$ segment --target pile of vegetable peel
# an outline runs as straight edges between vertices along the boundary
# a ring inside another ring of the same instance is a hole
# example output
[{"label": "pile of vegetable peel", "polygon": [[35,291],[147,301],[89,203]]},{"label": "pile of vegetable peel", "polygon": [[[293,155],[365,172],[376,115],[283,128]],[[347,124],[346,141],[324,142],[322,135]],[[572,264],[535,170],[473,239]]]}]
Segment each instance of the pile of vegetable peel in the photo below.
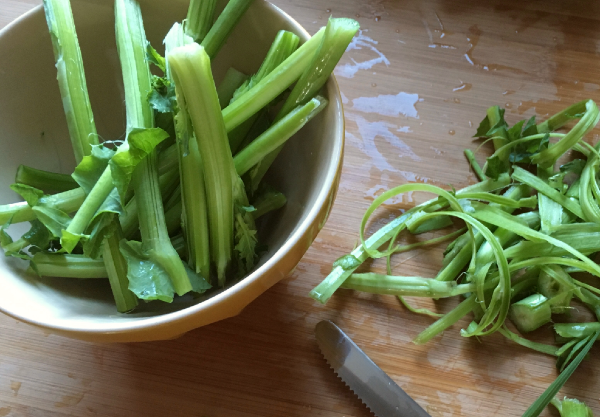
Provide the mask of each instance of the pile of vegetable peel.
[{"label": "pile of vegetable peel", "polygon": [[[309,293],[312,298],[324,304],[340,288],[377,294],[394,295],[411,311],[431,316],[438,319],[414,339],[415,344],[426,343],[468,315],[472,316],[471,323],[460,331],[462,337],[482,337],[498,332],[520,345],[557,358],[558,378],[523,415],[528,417],[538,415],[551,401],[565,416],[591,415],[591,409],[575,400],[560,401],[554,397],[585,357],[600,334],[600,287],[587,283],[586,275],[600,278],[600,267],[594,257],[600,250],[600,190],[598,183],[600,141],[593,146],[584,140],[600,119],[600,112],[593,100],[583,100],[537,124],[535,116],[510,126],[504,119],[504,110],[496,106],[489,108],[475,135],[480,140],[493,143],[494,151],[482,168],[477,162],[473,150],[466,150],[465,154],[480,182],[458,190],[447,190],[428,184],[404,184],[384,192],[374,200],[362,219],[358,247],[335,262],[331,273]],[[443,266],[436,277],[430,278],[397,275],[392,271],[390,258],[395,254],[439,243],[450,241],[444,253]],[[383,203],[401,194],[416,191],[432,193],[435,198],[405,211],[368,237],[364,233],[371,217]],[[437,298],[459,297],[460,303],[446,315],[415,308],[405,300],[406,296]],[[419,234],[453,227],[461,228],[435,238],[405,245],[396,242],[401,233]],[[525,334],[553,322],[556,345],[544,344],[527,339]],[[587,307],[598,321],[581,323],[564,322],[574,303]],[[366,260],[386,258],[388,268],[385,274],[374,272],[355,272]],[[559,160],[571,159],[557,167]],[[510,322],[519,332],[511,330]]]}]

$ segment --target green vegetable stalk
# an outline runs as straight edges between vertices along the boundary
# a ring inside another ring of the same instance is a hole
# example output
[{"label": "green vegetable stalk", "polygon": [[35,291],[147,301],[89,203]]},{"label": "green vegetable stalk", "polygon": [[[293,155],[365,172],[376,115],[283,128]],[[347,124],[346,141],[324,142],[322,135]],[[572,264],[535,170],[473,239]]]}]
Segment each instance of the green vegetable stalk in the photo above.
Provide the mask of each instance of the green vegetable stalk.
[{"label": "green vegetable stalk", "polygon": [[83,157],[90,154],[92,145],[98,144],[98,139],[87,88],[82,58],[74,23],[73,17],[69,0],[44,0],[44,7],[46,18],[52,41],[56,64],[58,81],[72,145],[77,163],[81,161]]},{"label": "green vegetable stalk", "polygon": [[185,21],[185,30],[186,34],[196,41],[201,42],[207,34],[212,26],[213,22],[216,4],[216,0],[191,0],[188,8],[187,17]]},{"label": "green vegetable stalk", "polygon": [[[211,60],[215,57],[238,22],[246,11],[250,6],[253,0],[229,0],[226,6],[206,35],[201,41],[201,44],[204,48]],[[194,40],[199,41],[200,39],[194,37]]]},{"label": "green vegetable stalk", "polygon": [[[152,150],[146,157],[142,157],[132,174],[132,183],[137,200],[140,229],[142,240],[141,252],[148,261],[155,263],[166,272],[176,293],[182,295],[192,290],[192,286],[182,262],[170,241],[166,227],[158,177],[156,151]],[[154,115],[147,98],[151,88],[151,79],[148,64],[145,58],[146,40],[140,8],[135,0],[116,0],[115,5],[116,35],[118,49],[124,81],[128,139],[136,129],[152,129],[154,125]],[[129,279],[137,282],[132,275],[137,272],[130,269],[128,273]],[[131,266],[132,252],[127,252],[128,264]],[[144,294],[143,290],[135,294],[143,298]],[[147,277],[149,285],[152,279],[158,279],[158,275],[153,278]],[[144,271],[146,275],[151,271]],[[122,240],[121,249],[124,248]],[[154,271],[161,276],[160,272]]]},{"label": "green vegetable stalk", "polygon": [[248,171],[265,156],[281,146],[324,108],[327,104],[327,100],[320,96],[311,100],[306,104],[297,108],[276,123],[235,156],[234,161],[236,170],[239,175],[243,175]]},{"label": "green vegetable stalk", "polygon": [[529,332],[534,330],[551,321],[551,309],[549,301],[546,297],[540,294],[534,294],[511,305],[509,315],[509,317],[521,332]]},{"label": "green vegetable stalk", "polygon": [[44,191],[61,192],[67,191],[80,187],[77,183],[70,175],[50,172],[36,169],[25,165],[19,165],[15,178],[15,183],[20,184],[24,184]]},{"label": "green vegetable stalk", "polygon": [[[330,18],[327,25],[319,48],[313,57],[311,64],[307,67],[289,95],[275,119],[275,123],[284,117],[297,106],[305,104],[318,93],[327,80],[359,28],[359,24],[352,19],[340,18]],[[251,174],[251,190],[256,190],[262,179],[281,150],[281,146],[262,160],[255,170]]]},{"label": "green vegetable stalk", "polygon": [[239,71],[232,67],[230,67],[227,71],[222,82],[221,82],[217,88],[217,92],[221,109],[224,109],[230,102],[233,97],[235,92],[239,87],[243,85],[248,78],[248,76]]},{"label": "green vegetable stalk", "polygon": [[184,99],[193,127],[203,165],[204,182],[206,189],[211,256],[216,267],[219,284],[223,286],[225,282],[226,272],[231,260],[233,249],[234,223],[234,213],[233,188],[235,172],[226,132],[210,67],[210,60],[203,48],[193,43],[188,45],[178,47],[171,50],[168,56],[168,63],[180,97]]},{"label": "green vegetable stalk", "polygon": [[581,402],[576,399],[572,399],[565,397],[562,401],[555,397],[550,402],[559,412],[561,417],[593,417],[593,412],[585,403]]},{"label": "green vegetable stalk", "polygon": [[[251,89],[289,57],[297,48],[299,41],[299,37],[289,31],[279,31],[259,69],[252,77],[244,82],[234,93],[230,101],[232,102],[244,95],[247,91]],[[250,130],[262,113],[258,112],[252,116],[242,124],[231,131],[228,135],[231,149],[234,155],[242,145]]]},{"label": "green vegetable stalk", "polygon": [[183,228],[188,250],[187,257],[189,266],[208,280],[210,277],[210,250],[207,196],[205,186],[204,164],[200,153],[190,117],[184,93],[181,86],[174,78],[171,68],[169,57],[175,48],[193,43],[192,39],[184,35],[180,25],[176,23],[166,36],[165,41],[167,64],[167,76],[175,86],[177,99],[177,107],[174,112],[174,117],[177,145],[179,150],[182,211]]},{"label": "green vegetable stalk", "polygon": [[318,49],[326,29],[322,28],[272,71],[252,88],[224,109],[222,113],[225,125],[226,131],[230,132],[275,99],[277,97],[296,81],[300,78],[304,71],[311,63],[315,53]]}]

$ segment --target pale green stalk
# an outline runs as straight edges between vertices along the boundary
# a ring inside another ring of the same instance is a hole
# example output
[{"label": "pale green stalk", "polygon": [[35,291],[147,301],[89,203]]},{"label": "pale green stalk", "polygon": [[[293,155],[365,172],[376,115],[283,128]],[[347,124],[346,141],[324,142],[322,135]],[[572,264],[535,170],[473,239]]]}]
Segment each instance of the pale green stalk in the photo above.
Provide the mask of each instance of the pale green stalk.
[{"label": "pale green stalk", "polygon": [[[167,76],[175,86],[177,99],[177,108],[174,114],[174,119],[177,145],[179,150],[181,195],[182,224],[187,245],[187,258],[188,264],[195,272],[200,273],[205,279],[210,280],[210,247],[207,196],[205,186],[204,161],[202,160],[188,110],[186,99],[182,87],[174,78],[170,64],[170,55],[175,48],[193,43],[192,39],[183,34],[180,26],[176,23],[165,37],[165,46],[167,62]],[[175,215],[172,210],[170,216]]]},{"label": "pale green stalk", "polygon": [[216,4],[216,0],[190,0],[187,15],[185,22],[185,30],[186,34],[198,42],[201,42],[207,34],[212,26],[214,18]]},{"label": "pale green stalk", "polygon": [[210,67],[210,58],[201,46],[193,43],[172,50],[168,56],[168,63],[179,94],[185,101],[194,130],[200,155],[202,159],[206,190],[211,256],[216,267],[219,284],[223,286],[225,282],[225,275],[232,256],[233,248],[233,189],[235,170],[227,136]]},{"label": "pale green stalk", "polygon": [[91,153],[91,145],[98,144],[98,139],[87,88],[82,58],[69,0],[44,0],[44,8],[47,22],[51,37],[56,61],[57,75],[62,101],[76,162],[79,163],[83,157]]},{"label": "pale green stalk", "polygon": [[[128,134],[134,128],[154,128],[154,115],[147,98],[151,85],[150,71],[145,56],[147,43],[140,8],[135,0],[116,0],[115,5],[116,35],[125,91],[125,98]],[[167,272],[178,295],[182,295],[192,290],[192,287],[182,262],[170,241],[165,221],[157,169],[157,154],[155,149],[137,165],[132,177],[133,188],[138,202],[138,211],[143,251]]]},{"label": "pale green stalk", "polygon": [[[229,0],[225,7],[202,41],[201,45],[205,48],[206,52],[211,60],[215,57],[243,15],[249,7],[253,0]],[[201,39],[194,38],[197,42]]]},{"label": "pale green stalk", "polygon": [[[319,92],[324,85],[359,28],[359,24],[352,19],[340,18],[330,18],[326,27],[321,44],[308,68],[304,71],[276,117],[275,122],[279,121],[299,105],[305,104]],[[263,159],[251,174],[251,189],[255,191],[282,148],[281,146]]]}]

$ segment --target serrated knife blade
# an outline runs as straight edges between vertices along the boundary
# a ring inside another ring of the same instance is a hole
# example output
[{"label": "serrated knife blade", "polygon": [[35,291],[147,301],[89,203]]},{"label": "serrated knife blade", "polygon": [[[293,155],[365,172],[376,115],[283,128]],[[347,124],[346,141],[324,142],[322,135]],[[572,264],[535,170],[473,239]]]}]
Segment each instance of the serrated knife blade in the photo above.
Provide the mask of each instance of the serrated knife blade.
[{"label": "serrated knife blade", "polygon": [[405,392],[356,345],[340,328],[330,321],[325,320],[318,323],[315,329],[317,342],[323,355],[334,371],[342,380],[365,404],[377,417],[431,417],[428,413],[422,408]]}]

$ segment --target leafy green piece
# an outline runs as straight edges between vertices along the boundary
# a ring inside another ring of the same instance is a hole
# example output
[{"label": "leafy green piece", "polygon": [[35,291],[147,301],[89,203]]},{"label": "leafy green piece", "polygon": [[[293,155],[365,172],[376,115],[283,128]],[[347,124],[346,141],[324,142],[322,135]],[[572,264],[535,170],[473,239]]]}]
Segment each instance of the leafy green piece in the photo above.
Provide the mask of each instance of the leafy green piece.
[{"label": "leafy green piece", "polygon": [[113,181],[120,195],[123,200],[128,189],[134,170],[143,159],[153,152],[156,146],[168,137],[168,133],[159,128],[134,128],[129,131],[127,138],[128,148],[122,152],[120,147],[109,163]]},{"label": "leafy green piece", "polygon": [[44,195],[43,191],[27,185],[21,184],[11,184],[10,188],[24,199],[30,207],[34,207],[34,206],[38,205],[40,200]]},{"label": "leafy green piece", "polygon": [[70,216],[61,210],[53,207],[37,206],[32,208],[39,221],[51,232],[54,237],[59,238],[62,236],[62,230],[67,228],[71,221]]},{"label": "leafy green piece", "polygon": [[76,168],[72,176],[75,180],[84,190],[88,195],[96,183],[103,173],[112,157],[115,153],[115,151],[102,145],[94,145],[91,150],[91,154],[83,158]]},{"label": "leafy green piece", "polygon": [[34,246],[39,249],[44,250],[48,248],[52,237],[47,227],[38,220],[34,220],[30,222],[32,227],[27,232],[23,234],[22,239],[26,240],[29,244]]},{"label": "leafy green piece", "polygon": [[156,262],[143,253],[141,242],[122,240],[120,246],[121,252],[127,262],[128,270],[129,290],[133,292],[138,298],[145,300],[160,300],[169,303],[173,301],[175,290],[167,271]]},{"label": "leafy green piece", "polygon": [[498,154],[495,154],[487,158],[485,173],[486,176],[495,180],[497,180],[501,174],[508,172],[510,166],[507,161],[502,160]]},{"label": "leafy green piece", "polygon": [[534,114],[527,122],[523,128],[523,129],[521,137],[525,137],[537,134],[538,132],[539,134],[538,129],[536,123],[536,117]]},{"label": "leafy green piece", "polygon": [[152,89],[148,96],[148,100],[153,109],[160,113],[170,113],[172,112],[176,101],[175,90],[171,83],[167,78],[163,77],[152,76]]},{"label": "leafy green piece", "polygon": [[165,58],[160,55],[152,46],[149,41],[147,42],[146,51],[146,55],[147,61],[155,65],[164,73],[166,72],[166,65]]},{"label": "leafy green piece", "polygon": [[474,136],[473,137],[481,138],[485,138],[491,127],[491,125],[487,115],[486,115],[482,121],[480,123]]},{"label": "leafy green piece", "polygon": [[521,120],[507,130],[508,137],[509,141],[513,141],[521,138],[522,137],[522,133],[523,125],[525,122],[525,120]]}]

